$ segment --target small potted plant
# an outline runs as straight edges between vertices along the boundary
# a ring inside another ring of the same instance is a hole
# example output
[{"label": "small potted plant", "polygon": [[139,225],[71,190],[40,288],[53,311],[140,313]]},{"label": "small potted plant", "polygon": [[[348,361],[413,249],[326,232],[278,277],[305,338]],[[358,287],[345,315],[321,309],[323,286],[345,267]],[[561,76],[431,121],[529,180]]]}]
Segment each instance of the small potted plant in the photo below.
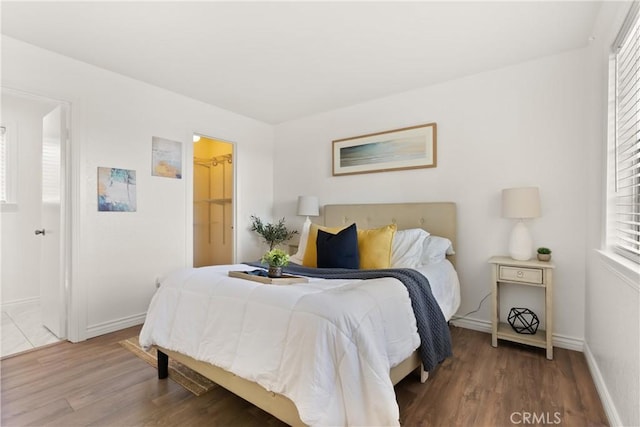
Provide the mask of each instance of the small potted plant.
[{"label": "small potted plant", "polygon": [[551,255],[552,251],[548,248],[544,247],[539,247],[537,250],[537,256],[538,260],[543,261],[548,261],[551,259]]},{"label": "small potted plant", "polygon": [[277,278],[282,276],[282,267],[287,266],[289,262],[289,255],[281,249],[273,249],[268,252],[264,254],[261,260],[263,263],[267,263],[269,266],[268,272],[268,276],[273,278]]},{"label": "small potted plant", "polygon": [[280,219],[277,224],[268,223],[264,224],[260,218],[252,215],[251,217],[251,231],[257,232],[269,246],[270,251],[274,249],[279,244],[291,239],[294,235],[298,233],[296,230],[291,231],[287,229],[284,223],[285,222],[284,218]]}]

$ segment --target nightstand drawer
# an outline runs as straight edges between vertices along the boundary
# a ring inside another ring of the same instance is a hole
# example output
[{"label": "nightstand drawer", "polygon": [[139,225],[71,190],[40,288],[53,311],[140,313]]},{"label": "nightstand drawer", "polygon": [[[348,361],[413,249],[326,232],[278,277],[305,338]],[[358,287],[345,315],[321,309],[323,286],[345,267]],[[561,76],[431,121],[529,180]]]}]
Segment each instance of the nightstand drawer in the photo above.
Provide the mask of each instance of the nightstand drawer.
[{"label": "nightstand drawer", "polygon": [[543,276],[542,269],[529,268],[515,267],[503,266],[499,266],[499,280],[543,284]]}]

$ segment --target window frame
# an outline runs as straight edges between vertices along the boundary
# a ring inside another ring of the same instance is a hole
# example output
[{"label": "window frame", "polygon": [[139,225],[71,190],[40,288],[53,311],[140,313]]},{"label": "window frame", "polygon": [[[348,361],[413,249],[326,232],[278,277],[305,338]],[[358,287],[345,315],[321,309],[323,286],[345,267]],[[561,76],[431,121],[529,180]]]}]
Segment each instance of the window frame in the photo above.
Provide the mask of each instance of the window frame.
[{"label": "window frame", "polygon": [[0,179],[0,185],[5,187],[0,189],[0,210],[4,212],[17,210],[18,204],[18,155],[17,132],[17,127],[15,123],[9,122],[0,124],[5,130],[2,137],[4,149],[4,156],[0,157],[0,161],[4,161],[4,165],[0,165],[0,170],[4,167],[4,180]]},{"label": "window frame", "polygon": [[[640,45],[640,2],[634,1],[611,48],[611,78],[610,105],[613,111],[612,127],[608,165],[609,170],[607,184],[609,199],[607,214],[609,226],[607,230],[607,244],[608,250],[624,258],[636,266],[640,266],[640,175],[635,176],[640,170],[640,159],[634,160],[640,153],[640,91],[640,66],[638,62],[640,55],[635,49],[628,49],[627,43]],[[619,173],[620,167],[631,157],[631,166],[623,166],[632,174],[624,176]],[[620,137],[625,131],[629,136],[625,139]],[[625,183],[626,191],[618,184]],[[624,127],[630,121],[632,127]],[[630,101],[626,97],[631,92]],[[632,55],[630,61],[628,55]],[[635,123],[632,117],[636,117]],[[627,155],[630,150],[631,156]]]}]

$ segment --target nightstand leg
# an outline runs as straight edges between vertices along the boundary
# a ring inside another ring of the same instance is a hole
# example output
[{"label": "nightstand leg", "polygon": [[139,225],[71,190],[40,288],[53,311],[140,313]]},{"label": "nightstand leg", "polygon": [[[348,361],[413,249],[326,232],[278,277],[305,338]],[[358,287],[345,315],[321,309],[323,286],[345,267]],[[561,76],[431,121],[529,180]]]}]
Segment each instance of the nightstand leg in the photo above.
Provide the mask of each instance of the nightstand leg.
[{"label": "nightstand leg", "polygon": [[493,266],[492,271],[492,346],[497,348],[498,342],[497,335],[499,320],[499,297],[497,277],[497,266]]},{"label": "nightstand leg", "polygon": [[546,323],[546,356],[549,361],[553,359],[553,311],[553,273],[551,269],[547,269],[545,272],[546,275],[545,282],[547,285],[545,289],[546,305],[545,309]]}]

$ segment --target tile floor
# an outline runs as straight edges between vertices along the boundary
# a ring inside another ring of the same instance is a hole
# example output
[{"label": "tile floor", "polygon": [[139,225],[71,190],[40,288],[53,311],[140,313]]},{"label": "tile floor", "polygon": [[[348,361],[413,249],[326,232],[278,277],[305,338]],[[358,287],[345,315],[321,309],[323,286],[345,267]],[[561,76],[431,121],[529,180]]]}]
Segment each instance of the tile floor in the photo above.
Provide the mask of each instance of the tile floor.
[{"label": "tile floor", "polygon": [[0,344],[0,357],[3,357],[60,341],[60,340],[42,325],[39,302],[27,302],[29,303],[13,304],[2,308],[1,315],[2,316],[0,328],[1,337]]}]

